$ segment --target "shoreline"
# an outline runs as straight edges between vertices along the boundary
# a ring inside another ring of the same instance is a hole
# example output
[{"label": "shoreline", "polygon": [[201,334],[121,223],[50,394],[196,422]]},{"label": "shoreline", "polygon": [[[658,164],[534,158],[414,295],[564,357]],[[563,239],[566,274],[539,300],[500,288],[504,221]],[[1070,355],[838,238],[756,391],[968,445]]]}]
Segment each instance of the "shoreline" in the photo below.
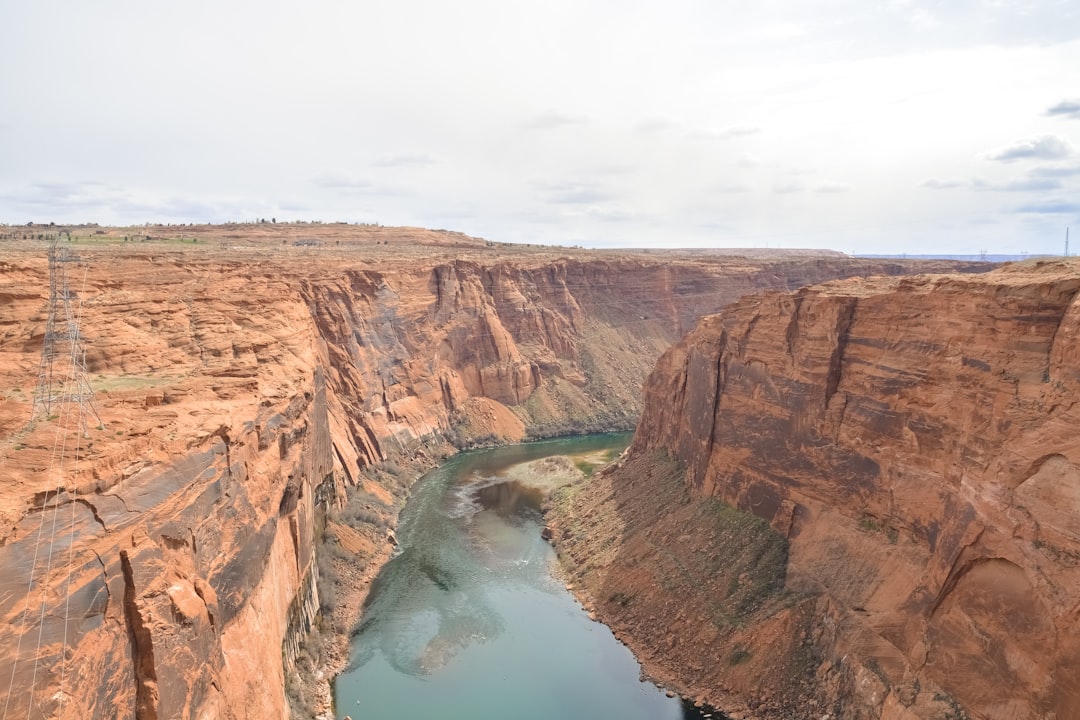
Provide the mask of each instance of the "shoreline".
[{"label": "shoreline", "polygon": [[[641,678],[667,693],[669,697],[676,697],[691,704],[707,713],[713,713],[714,720],[763,720],[752,713],[750,708],[736,699],[729,696],[718,697],[713,689],[686,684],[673,676],[672,672],[665,667],[661,661],[649,659],[642,656],[636,647],[639,643],[631,633],[621,631],[607,621],[589,593],[570,582],[563,583],[592,621],[605,625],[610,630],[617,641],[629,650],[641,668]],[[731,703],[731,709],[723,709],[716,704],[722,699],[726,703]],[[566,569],[560,557],[557,565],[564,574]],[[552,546],[558,552],[556,543],[551,541]]]},{"label": "shoreline", "polygon": [[[348,586],[337,590],[338,601],[327,616],[323,615],[319,625],[327,627],[319,631],[325,634],[325,639],[321,645],[313,676],[301,679],[299,691],[304,696],[312,699],[315,705],[313,720],[334,720],[338,717],[334,703],[333,685],[337,677],[347,669],[351,652],[351,638],[363,615],[363,608],[370,591],[372,581],[392,557],[394,546],[388,541],[383,549],[368,559],[362,568],[334,559],[339,576],[348,576]],[[343,631],[339,629],[344,627],[350,630]]]},{"label": "shoreline", "polygon": [[[313,702],[312,720],[338,720],[349,716],[334,707],[333,685],[337,677],[347,670],[352,650],[352,636],[363,618],[363,610],[374,579],[394,555],[396,540],[390,540],[399,522],[403,503],[397,513],[388,519],[386,532],[380,532],[383,542],[361,563],[326,550],[327,540],[323,540],[319,549],[330,557],[336,577],[335,601],[329,613],[321,615],[319,634],[319,655],[312,675],[300,678],[297,691]],[[508,467],[501,477],[503,482],[517,482],[544,492],[546,505],[555,490],[561,487],[589,482],[590,478],[576,465],[574,456],[560,454],[523,462]],[[567,568],[553,540],[548,541],[557,551],[549,570],[553,579],[563,585],[594,622],[602,622],[590,599],[568,581]],[[674,694],[677,684],[661,682],[614,627],[607,625],[619,642],[630,649],[642,670],[642,676],[661,689]],[[599,457],[595,452],[588,460],[598,474],[612,463],[595,462]],[[433,468],[428,466],[420,469],[409,487]],[[677,693],[678,697],[697,703],[689,694]],[[329,523],[325,534],[333,534]]]},{"label": "shoreline", "polygon": [[[581,524],[573,509],[568,510],[564,507],[582,489],[590,487],[610,490],[610,474],[621,466],[627,459],[624,455],[598,469],[591,477],[562,486],[545,501],[544,522],[550,533],[549,543],[555,551],[558,577],[591,619],[606,626],[617,640],[631,652],[641,668],[641,677],[659,688],[709,712],[718,720],[765,720],[742,699],[717,687],[683,680],[679,669],[664,660],[662,648],[654,648],[636,635],[631,627],[606,612],[586,586],[597,581],[595,574],[603,571],[603,565],[594,565],[595,556],[589,556],[585,562],[575,557],[565,541],[580,530]],[[593,525],[605,522],[604,518],[589,517]]]}]

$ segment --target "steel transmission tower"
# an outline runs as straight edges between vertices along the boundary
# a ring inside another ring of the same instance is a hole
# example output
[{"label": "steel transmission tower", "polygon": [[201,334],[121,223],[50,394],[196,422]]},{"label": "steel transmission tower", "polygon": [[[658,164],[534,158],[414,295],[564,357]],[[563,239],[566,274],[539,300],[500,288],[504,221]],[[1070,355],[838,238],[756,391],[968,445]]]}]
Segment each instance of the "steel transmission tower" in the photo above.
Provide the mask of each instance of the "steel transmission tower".
[{"label": "steel transmission tower", "polygon": [[85,363],[85,351],[82,347],[78,316],[73,310],[66,268],[69,264],[80,261],[68,248],[59,246],[58,237],[50,243],[48,251],[49,283],[48,311],[31,417],[31,423],[42,414],[49,418],[66,402],[77,402],[84,433],[87,411],[93,413],[99,424],[103,424],[92,400],[92,390],[87,379]]}]

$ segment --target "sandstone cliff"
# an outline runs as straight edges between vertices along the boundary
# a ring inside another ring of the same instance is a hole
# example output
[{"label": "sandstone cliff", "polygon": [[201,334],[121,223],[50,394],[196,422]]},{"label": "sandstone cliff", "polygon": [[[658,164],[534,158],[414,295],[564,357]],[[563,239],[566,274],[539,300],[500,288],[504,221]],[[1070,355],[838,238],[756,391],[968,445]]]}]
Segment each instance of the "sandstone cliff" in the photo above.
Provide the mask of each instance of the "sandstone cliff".
[{"label": "sandstone cliff", "polygon": [[[979,276],[932,276],[843,281],[741,301],[706,320],[662,357],[646,385],[646,406],[627,461],[557,514],[567,537],[559,543],[603,612],[660,675],[727,707],[759,717],[915,718],[1075,718],[1080,707],[1080,471],[1078,343],[1080,264],[1063,262],[1027,262]],[[650,613],[667,618],[679,637],[670,641],[649,630]],[[606,544],[618,547],[585,569],[585,554]],[[653,477],[651,491],[639,489],[644,476]],[[753,526],[750,517],[762,518],[772,529]]]},{"label": "sandstone cliff", "polygon": [[[352,566],[376,563],[388,552],[383,525],[406,493],[410,477],[399,464],[424,465],[459,447],[571,431],[630,427],[641,406],[638,386],[658,355],[699,317],[748,292],[849,275],[905,271],[904,265],[826,257],[752,259],[502,248],[454,233],[379,228],[259,226],[150,231],[135,244],[132,230],[105,230],[69,243],[81,257],[66,267],[70,299],[63,327],[77,327],[94,411],[80,415],[72,388],[53,387],[54,409],[29,421],[41,364],[49,297],[49,272],[42,243],[8,243],[0,260],[0,616],[0,682],[7,682],[5,714],[69,718],[286,717],[286,673],[319,606],[316,549],[325,526]],[[360,533],[327,517],[345,498],[346,490],[367,502]]]}]

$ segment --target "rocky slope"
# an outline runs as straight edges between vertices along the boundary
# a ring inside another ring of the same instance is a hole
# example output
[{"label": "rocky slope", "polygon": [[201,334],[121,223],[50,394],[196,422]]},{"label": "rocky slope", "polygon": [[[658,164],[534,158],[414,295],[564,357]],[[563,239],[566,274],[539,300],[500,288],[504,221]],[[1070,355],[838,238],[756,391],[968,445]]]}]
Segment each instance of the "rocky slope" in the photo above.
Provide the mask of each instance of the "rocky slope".
[{"label": "rocky slope", "polygon": [[[1075,718],[1080,707],[1080,438],[1080,364],[1080,264],[1063,262],[1027,262],[976,277],[954,275],[843,281],[741,301],[706,320],[662,357],[646,385],[646,407],[626,461],[557,507],[560,549],[601,611],[657,675],[749,717],[918,718]],[[674,637],[652,629],[659,616]]]},{"label": "rocky slope", "polygon": [[[388,552],[386,531],[416,468],[460,447],[562,432],[629,427],[640,409],[639,384],[659,354],[698,318],[749,292],[841,276],[903,271],[911,266],[822,256],[744,258],[718,255],[599,253],[499,246],[455,233],[370,227],[258,225],[210,228],[76,229],[63,242],[79,256],[53,269],[66,271],[68,293],[58,286],[57,325],[46,339],[50,275],[44,244],[10,228],[0,254],[0,681],[8,680],[4,715],[65,718],[286,717],[286,685],[320,605],[318,543],[326,533],[348,582],[337,604],[357,610],[364,577]],[[69,339],[78,333],[87,385],[73,386]],[[38,380],[53,371],[49,407],[31,419]],[[59,354],[50,367],[40,364],[47,339]],[[348,613],[323,633],[348,632]]]}]

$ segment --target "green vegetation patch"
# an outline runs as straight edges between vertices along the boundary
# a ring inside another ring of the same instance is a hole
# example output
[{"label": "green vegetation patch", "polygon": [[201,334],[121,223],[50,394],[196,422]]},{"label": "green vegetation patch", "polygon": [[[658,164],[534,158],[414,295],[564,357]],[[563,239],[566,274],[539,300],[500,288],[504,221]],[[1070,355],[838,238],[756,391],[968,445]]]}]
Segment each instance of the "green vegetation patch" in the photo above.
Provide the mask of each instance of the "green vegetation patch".
[{"label": "green vegetation patch", "polygon": [[616,449],[609,449],[601,451],[596,451],[580,454],[570,456],[576,468],[587,478],[591,477],[596,470],[610,463],[617,458],[620,451]]},{"label": "green vegetation patch", "polygon": [[395,507],[387,504],[379,497],[360,488],[350,488],[348,492],[348,499],[344,507],[333,509],[329,512],[330,519],[353,528],[359,529],[367,525],[382,529],[390,527],[397,511]]},{"label": "green vegetation patch", "polygon": [[970,720],[970,717],[956,699],[947,694],[935,693],[934,700],[947,705],[948,709],[944,716],[944,720]]},{"label": "green vegetation patch", "polygon": [[691,525],[706,535],[707,551],[698,554],[706,559],[700,573],[702,579],[711,578],[714,590],[710,599],[713,622],[719,627],[745,625],[748,618],[761,611],[770,611],[776,604],[784,605],[789,596],[784,587],[788,557],[788,542],[764,520],[750,513],[741,511],[715,497],[699,501],[696,516]]},{"label": "green vegetation patch", "polygon": [[1033,546],[1037,549],[1042,551],[1059,563],[1073,568],[1080,560],[1080,554],[1046,542],[1040,539],[1033,540]]},{"label": "green vegetation patch", "polygon": [[749,660],[751,656],[751,652],[746,648],[740,645],[736,645],[733,649],[728,658],[729,664],[733,666],[741,664]]},{"label": "green vegetation patch", "polygon": [[870,657],[863,663],[865,667],[877,676],[887,690],[891,688],[891,683],[887,674],[878,662],[876,658]]},{"label": "green vegetation patch", "polygon": [[875,518],[865,514],[859,521],[859,528],[864,531],[869,532],[880,532],[884,529],[882,524]]},{"label": "green vegetation patch", "polygon": [[861,531],[872,533],[884,533],[890,543],[894,545],[898,543],[899,539],[899,530],[893,527],[888,527],[875,517],[868,515],[864,515],[859,521],[858,525]]},{"label": "green vegetation patch", "polygon": [[178,376],[162,376],[130,375],[109,376],[99,375],[95,377],[91,383],[92,389],[96,392],[123,391],[145,389],[171,385],[177,381]]}]

